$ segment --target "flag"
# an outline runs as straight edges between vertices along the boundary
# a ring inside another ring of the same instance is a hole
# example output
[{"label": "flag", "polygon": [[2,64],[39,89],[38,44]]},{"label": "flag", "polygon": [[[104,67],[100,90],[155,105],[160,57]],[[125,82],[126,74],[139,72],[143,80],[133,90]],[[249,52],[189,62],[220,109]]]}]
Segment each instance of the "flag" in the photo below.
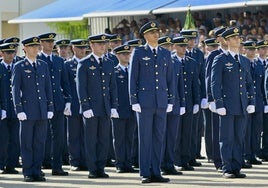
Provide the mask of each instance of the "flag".
[{"label": "flag", "polygon": [[190,8],[189,8],[187,12],[184,25],[183,29],[185,30],[196,29],[193,17],[192,16]]}]

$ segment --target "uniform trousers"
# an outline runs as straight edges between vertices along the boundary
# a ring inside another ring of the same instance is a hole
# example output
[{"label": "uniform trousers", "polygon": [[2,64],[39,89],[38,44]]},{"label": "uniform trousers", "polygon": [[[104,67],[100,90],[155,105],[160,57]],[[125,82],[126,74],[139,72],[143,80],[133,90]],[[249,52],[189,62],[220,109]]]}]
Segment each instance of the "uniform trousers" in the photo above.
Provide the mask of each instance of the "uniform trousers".
[{"label": "uniform trousers", "polygon": [[23,175],[26,176],[40,176],[41,174],[41,167],[44,156],[45,147],[45,143],[47,131],[47,120],[23,120],[25,121],[20,121],[20,139],[21,153],[22,161]]},{"label": "uniform trousers", "polygon": [[219,137],[220,145],[220,149],[223,166],[222,168],[224,173],[227,172],[232,173],[235,171],[239,172],[241,169],[243,157],[242,158],[243,152],[243,146],[245,134],[245,130],[247,122],[247,115],[227,115],[223,116],[220,116],[220,123],[219,127],[220,133]]},{"label": "uniform trousers", "polygon": [[139,158],[140,172],[140,176],[145,177],[156,176],[160,176],[161,174],[160,170],[161,156],[162,147],[164,135],[166,127],[166,118],[167,114],[166,112],[166,108],[142,108],[140,113],[138,113],[138,118],[139,124],[138,122],[139,140]]}]

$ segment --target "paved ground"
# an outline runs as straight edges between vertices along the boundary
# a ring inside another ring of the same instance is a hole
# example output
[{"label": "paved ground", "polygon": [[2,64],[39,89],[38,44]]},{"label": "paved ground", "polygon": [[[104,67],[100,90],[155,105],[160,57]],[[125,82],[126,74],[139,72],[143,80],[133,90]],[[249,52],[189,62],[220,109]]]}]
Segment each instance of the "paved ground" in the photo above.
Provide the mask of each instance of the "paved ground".
[{"label": "paved ground", "polygon": [[[171,179],[170,183],[161,184],[157,183],[153,183],[145,185],[142,185],[138,174],[116,174],[114,168],[107,168],[106,171],[111,177],[108,179],[87,179],[88,172],[70,172],[70,175],[65,177],[59,177],[51,176],[51,170],[43,170],[46,174],[47,181],[39,183],[27,183],[23,182],[23,177],[19,168],[20,174],[16,175],[0,175],[0,188],[4,187],[13,188],[30,188],[34,187],[43,188],[64,188],[101,187],[109,188],[112,187],[158,187],[174,187],[178,188],[185,187],[250,187],[268,187],[268,162],[266,162],[261,165],[256,165],[251,169],[243,169],[242,172],[247,174],[247,178],[243,179],[223,179],[221,174],[217,173],[211,163],[207,163],[207,160],[198,160],[203,163],[202,167],[196,167],[196,170],[191,172],[182,172],[185,173],[181,176],[166,176]],[[68,170],[69,166],[64,166],[64,170]],[[204,155],[204,152],[201,153]]]}]

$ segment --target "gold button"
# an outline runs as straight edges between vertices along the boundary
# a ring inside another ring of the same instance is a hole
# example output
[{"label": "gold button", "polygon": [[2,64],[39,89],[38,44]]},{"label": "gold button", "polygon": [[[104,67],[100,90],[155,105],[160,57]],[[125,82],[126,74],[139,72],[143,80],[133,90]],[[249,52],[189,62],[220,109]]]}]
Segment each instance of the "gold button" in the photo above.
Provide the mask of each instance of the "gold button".
[{"label": "gold button", "polygon": [[159,65],[155,65],[155,68],[159,67],[157,66]]},{"label": "gold button", "polygon": [[156,75],[158,75],[158,72],[156,72]]},{"label": "gold button", "polygon": [[156,86],[156,89],[158,89],[158,86]]},{"label": "gold button", "polygon": [[158,82],[158,79],[156,79],[156,82]]}]

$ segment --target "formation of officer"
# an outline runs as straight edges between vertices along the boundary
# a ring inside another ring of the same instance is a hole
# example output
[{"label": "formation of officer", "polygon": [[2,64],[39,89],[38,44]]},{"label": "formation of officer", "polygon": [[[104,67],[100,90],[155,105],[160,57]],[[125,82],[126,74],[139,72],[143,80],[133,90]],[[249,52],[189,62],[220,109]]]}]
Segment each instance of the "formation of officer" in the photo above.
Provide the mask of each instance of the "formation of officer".
[{"label": "formation of officer", "polygon": [[[200,139],[204,127],[205,144],[208,162],[213,162],[217,171],[223,173],[223,178],[243,178],[247,176],[241,172],[241,168],[248,168],[263,163],[258,159],[268,160],[267,114],[268,110],[267,99],[268,84],[267,59],[268,41],[241,41],[239,28],[215,28],[214,38],[205,39],[206,55],[197,48],[198,30],[182,30],[180,36],[173,38],[166,36],[159,38],[159,27],[157,21],[146,22],[139,31],[144,40],[140,39],[131,40],[122,45],[122,40],[119,35],[98,34],[89,36],[88,39],[77,39],[73,40],[63,39],[55,41],[56,33],[46,33],[22,41],[25,52],[25,58],[15,58],[19,39],[15,37],[5,39],[0,47],[2,55],[0,70],[1,127],[0,166],[1,173],[16,174],[18,163],[18,133],[22,136],[20,140],[24,181],[46,181],[40,166],[52,169],[52,175],[69,175],[62,169],[63,161],[70,164],[70,171],[89,170],[88,178],[110,178],[104,169],[114,159],[117,173],[137,172],[137,166],[140,170],[141,183],[161,182],[165,183],[171,180],[164,175],[182,175],[181,171],[194,170],[194,166],[202,166],[196,159],[200,159]],[[34,147],[31,152],[26,149],[31,142],[40,144],[39,148]],[[31,153],[39,152],[36,160],[32,158]],[[44,96],[48,98],[49,103],[43,104]],[[52,53],[55,45],[58,50],[56,55]],[[73,55],[68,51],[71,46]],[[25,125],[19,132],[18,127]],[[89,55],[85,50],[90,49]]]},{"label": "formation of officer", "polygon": [[41,171],[41,167],[44,155],[48,120],[53,117],[54,108],[53,103],[52,88],[50,82],[49,72],[47,64],[41,60],[36,58],[39,51],[40,43],[40,39],[37,37],[30,37],[22,41],[26,57],[22,60],[15,64],[12,74],[12,95],[16,113],[20,123],[20,139],[22,163],[22,169],[24,177],[24,181],[28,182],[37,181],[46,181],[46,180]]}]

